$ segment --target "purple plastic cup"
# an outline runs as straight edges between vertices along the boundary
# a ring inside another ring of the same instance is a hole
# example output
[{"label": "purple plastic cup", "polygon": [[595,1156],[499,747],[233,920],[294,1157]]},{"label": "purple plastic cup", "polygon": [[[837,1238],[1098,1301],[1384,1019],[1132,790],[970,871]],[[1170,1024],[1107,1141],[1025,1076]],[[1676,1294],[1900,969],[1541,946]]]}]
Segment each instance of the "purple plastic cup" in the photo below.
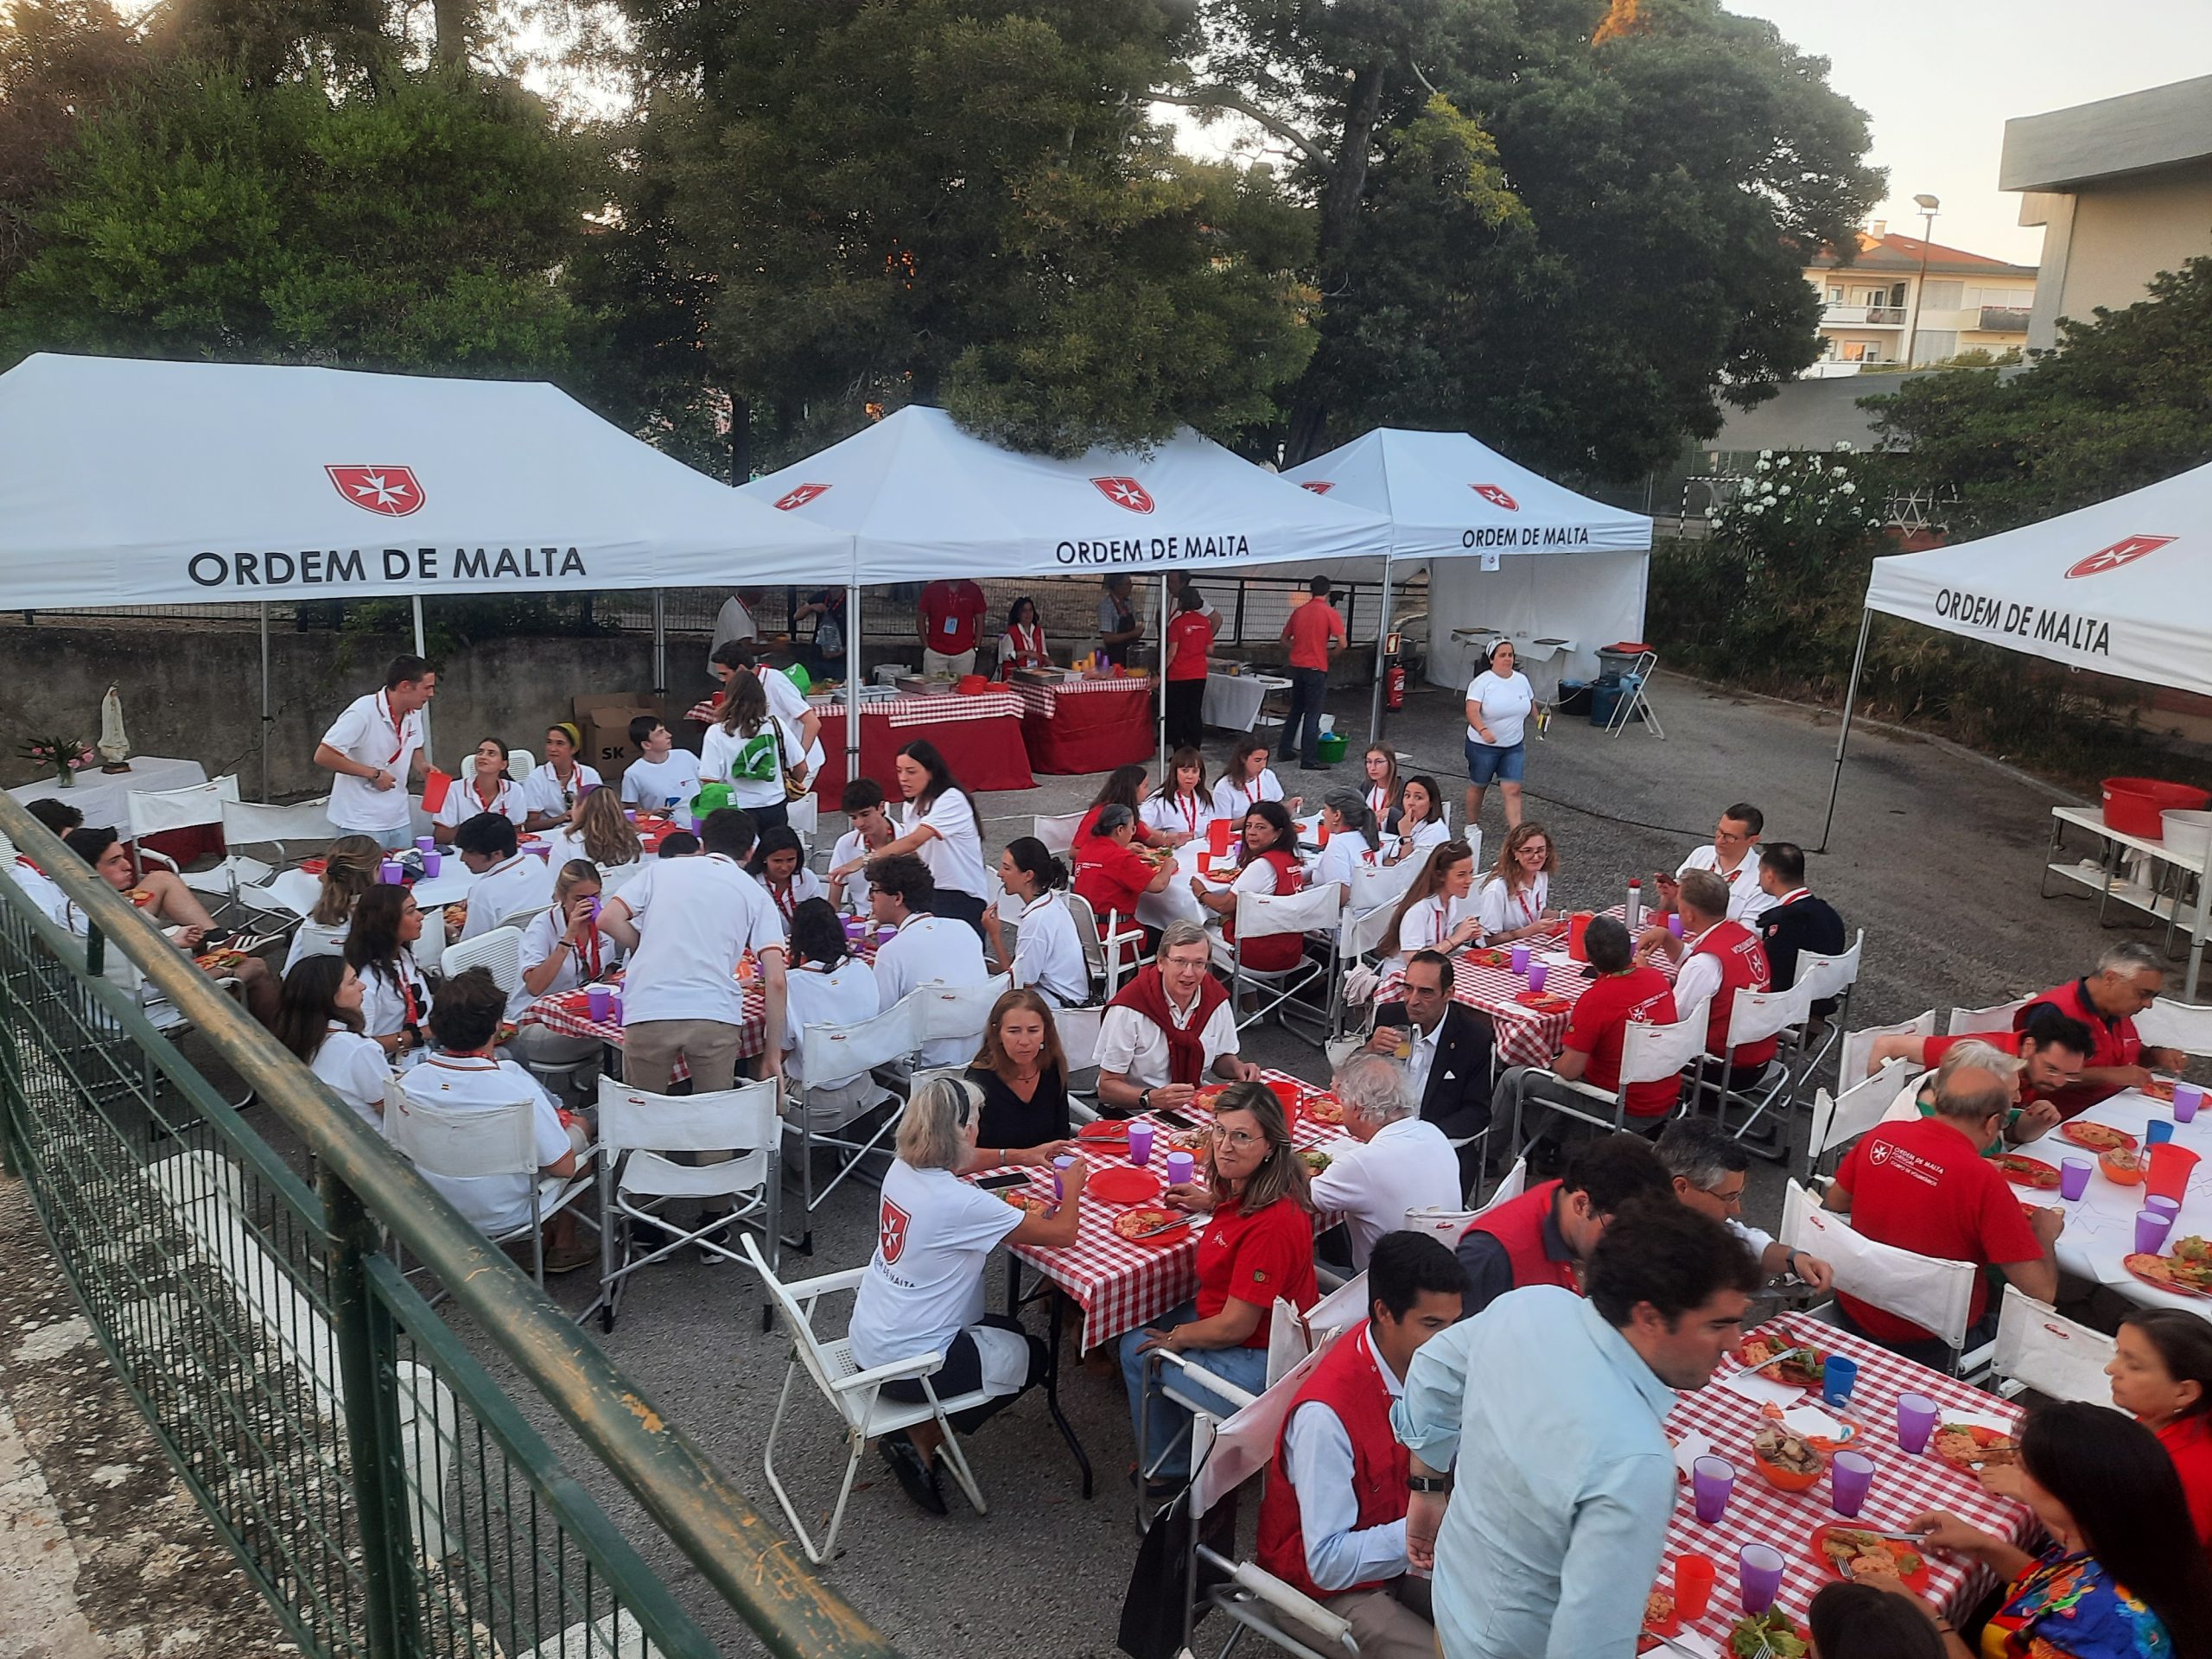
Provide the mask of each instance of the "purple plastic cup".
[{"label": "purple plastic cup", "polygon": [[1742,1609],[1746,1615],[1762,1614],[1771,1607],[1778,1593],[1785,1566],[1784,1559],[1780,1552],[1767,1545],[1754,1543],[1743,1546],[1739,1553],[1739,1580]]},{"label": "purple plastic cup", "polygon": [[2146,1206],[2135,1217],[2134,1236],[2136,1253],[2153,1255],[2161,1253],[2172,1227],[2174,1217],[2164,1211]]},{"label": "purple plastic cup", "polygon": [[586,988],[588,1004],[590,1018],[594,1021],[606,1021],[611,1010],[612,990],[607,986],[594,984]]},{"label": "purple plastic cup", "polygon": [[2079,1200],[2086,1191],[2094,1166],[2088,1160],[2065,1157],[2059,1165],[2061,1197],[2069,1201]]},{"label": "purple plastic cup", "polygon": [[1693,1465],[1693,1487],[1695,1512],[1700,1522],[1709,1525],[1719,1522],[1726,1512],[1736,1473],[1732,1462],[1719,1457],[1707,1456],[1696,1459]]},{"label": "purple plastic cup", "polygon": [[1679,912],[1669,912],[1667,920],[1668,930],[1671,936],[1678,939],[1685,937],[1683,922]]},{"label": "purple plastic cup", "polygon": [[633,809],[626,809],[624,816],[626,821],[633,824],[637,823],[639,817],[638,810]]},{"label": "purple plastic cup", "polygon": [[2146,1125],[2145,1141],[2146,1146],[2161,1144],[2171,1141],[2176,1125],[2171,1121],[2161,1119],[2152,1119]]},{"label": "purple plastic cup", "polygon": [[2203,1099],[2204,1092],[2201,1087],[2193,1084],[2177,1082],[2174,1087],[2173,1116],[2177,1122],[2186,1123],[2191,1122]]},{"label": "purple plastic cup", "polygon": [[442,870],[442,855],[435,849],[423,855],[423,873],[425,879],[436,877]]},{"label": "purple plastic cup", "polygon": [[2180,1200],[2158,1195],[2149,1195],[2145,1198],[2142,1207],[2146,1210],[2157,1211],[2166,1215],[2171,1219],[2177,1219],[2180,1208]]},{"label": "purple plastic cup", "polygon": [[1510,947],[1510,970],[1516,975],[1525,976],[1529,970],[1532,955],[1530,948],[1527,944],[1516,944]]},{"label": "purple plastic cup", "polygon": [[433,850],[435,844],[434,837],[427,836],[416,837],[415,845],[419,853],[428,854]]},{"label": "purple plastic cup", "polygon": [[620,1027],[624,1020],[622,997],[619,988],[610,990],[608,1020],[614,1024]]},{"label": "purple plastic cup", "polygon": [[1548,976],[1548,964],[1541,960],[1533,960],[1528,964],[1527,974],[1528,989],[1533,993],[1540,993],[1544,990]]},{"label": "purple plastic cup", "polygon": [[1897,1402],[1897,1431],[1900,1449],[1910,1454],[1917,1455],[1924,1450],[1938,1419],[1938,1408],[1933,1401],[1923,1395],[1909,1392],[1899,1394]]},{"label": "purple plastic cup", "polygon": [[1053,1175],[1055,1203],[1062,1201],[1065,1197],[1063,1180],[1063,1173],[1077,1161],[1076,1155],[1063,1154],[1053,1160]]},{"label": "purple plastic cup", "polygon": [[1840,1451],[1834,1454],[1830,1471],[1832,1505],[1837,1514],[1848,1517],[1858,1516],[1870,1488],[1875,1467],[1872,1459],[1856,1452]]},{"label": "purple plastic cup", "polygon": [[1129,1124],[1128,1137],[1128,1154],[1131,1162],[1139,1165],[1148,1165],[1154,1136],[1152,1125],[1133,1119]]},{"label": "purple plastic cup", "polygon": [[1168,1154],[1166,1161],[1166,1173],[1168,1183],[1172,1185],[1189,1184],[1194,1177],[1194,1156],[1187,1151],[1173,1151]]},{"label": "purple plastic cup", "polygon": [[399,885],[403,879],[403,867],[397,860],[388,858],[381,861],[379,871],[379,882],[385,885]]}]

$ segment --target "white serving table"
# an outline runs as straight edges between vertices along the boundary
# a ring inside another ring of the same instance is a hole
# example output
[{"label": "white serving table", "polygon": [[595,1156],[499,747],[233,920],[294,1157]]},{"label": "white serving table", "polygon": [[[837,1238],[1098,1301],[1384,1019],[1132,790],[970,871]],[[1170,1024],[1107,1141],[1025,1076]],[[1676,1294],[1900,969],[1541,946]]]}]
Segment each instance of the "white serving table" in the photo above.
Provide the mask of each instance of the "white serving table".
[{"label": "white serving table", "polygon": [[73,786],[60,788],[52,777],[9,789],[8,793],[24,804],[41,798],[62,799],[82,814],[85,828],[111,828],[125,839],[130,838],[129,793],[184,788],[207,781],[204,768],[197,760],[139,755],[130,757],[130,772],[110,775],[94,766],[78,772]]},{"label": "white serving table", "polygon": [[[2049,885],[2052,877],[2099,895],[2098,918],[2101,925],[2113,900],[2167,923],[2169,942],[2177,926],[2185,927],[2190,944],[2183,1000],[2195,1001],[2206,943],[2212,931],[2208,926],[2207,859],[2202,852],[2171,846],[2161,840],[2139,836],[2110,827],[2097,809],[2069,805],[2053,806],[2050,855],[2039,889],[2042,897],[2052,897]],[[2100,843],[2097,859],[2068,861],[2061,856],[2064,835],[2069,827],[2086,832]],[[2188,896],[2192,877],[2196,890],[2193,900]]]}]

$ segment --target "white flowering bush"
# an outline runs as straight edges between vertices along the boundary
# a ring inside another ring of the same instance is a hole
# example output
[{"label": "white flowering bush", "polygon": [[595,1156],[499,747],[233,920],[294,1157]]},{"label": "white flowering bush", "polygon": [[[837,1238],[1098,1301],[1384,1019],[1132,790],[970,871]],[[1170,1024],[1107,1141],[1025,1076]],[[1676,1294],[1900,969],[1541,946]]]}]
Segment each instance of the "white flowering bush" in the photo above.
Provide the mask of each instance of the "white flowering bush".
[{"label": "white flowering bush", "polygon": [[1762,450],[1751,473],[1731,499],[1712,509],[1707,515],[1713,534],[1748,555],[1774,555],[1787,548],[1808,553],[1840,548],[1879,531],[1882,522],[1873,493],[1860,488],[1854,463],[1834,454],[1803,454]]}]

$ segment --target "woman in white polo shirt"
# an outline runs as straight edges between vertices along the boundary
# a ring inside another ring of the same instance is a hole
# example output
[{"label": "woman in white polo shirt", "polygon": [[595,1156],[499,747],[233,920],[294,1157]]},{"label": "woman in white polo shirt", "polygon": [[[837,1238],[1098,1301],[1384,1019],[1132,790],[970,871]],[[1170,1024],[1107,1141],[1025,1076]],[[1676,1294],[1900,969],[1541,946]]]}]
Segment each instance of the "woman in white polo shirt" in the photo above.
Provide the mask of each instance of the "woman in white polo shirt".
[{"label": "woman in white polo shirt", "polygon": [[[895,1160],[880,1189],[879,1242],[860,1285],[848,1332],[855,1363],[870,1369],[935,1351],[945,1357],[929,1381],[938,1397],[982,1391],[989,1398],[950,1419],[955,1430],[966,1435],[1042,1379],[1047,1357],[1044,1345],[1011,1319],[986,1313],[986,1271],[991,1253],[1001,1242],[1029,1248],[1063,1248],[1075,1244],[1085,1166],[1078,1160],[1062,1174],[1062,1198],[1055,1209],[1033,1212],[959,1179],[977,1143],[982,1091],[963,1078],[937,1077],[917,1087],[899,1123]],[[912,1501],[931,1515],[947,1512],[933,1465],[944,1436],[932,1422],[882,1438],[878,1446]],[[887,1383],[886,1395],[907,1403],[926,1399],[919,1380]]]},{"label": "woman in white polo shirt", "polygon": [[1465,842],[1446,842],[1433,851],[1395,912],[1392,931],[1397,950],[1384,964],[1385,976],[1403,976],[1406,962],[1419,950],[1433,950],[1447,955],[1483,938],[1484,925],[1471,898],[1475,867],[1471,850]]},{"label": "woman in white polo shirt", "polygon": [[543,740],[546,752],[543,762],[531,771],[523,785],[523,799],[527,810],[524,827],[532,830],[546,830],[568,819],[581,795],[599,787],[602,780],[597,771],[577,758],[582,741],[578,726],[563,721],[548,728]]},{"label": "woman in white polo shirt", "polygon": [[1338,884],[1342,897],[1349,903],[1353,876],[1358,868],[1373,864],[1380,836],[1380,830],[1363,797],[1354,791],[1338,789],[1326,794],[1321,811],[1321,825],[1327,832],[1327,842],[1321,848],[1313,876],[1314,885]]},{"label": "woman in white polo shirt", "polygon": [[422,1035],[430,1003],[429,982],[416,960],[414,948],[423,931],[422,912],[410,893],[403,886],[378,884],[359,899],[345,948],[345,961],[359,976],[363,986],[364,1030],[398,1065],[412,1064],[423,1046]]},{"label": "woman in white polo shirt", "polygon": [[1412,857],[1423,856],[1452,838],[1444,817],[1440,789],[1434,777],[1424,774],[1408,776],[1400,791],[1396,832],[1384,838],[1389,844],[1381,861],[1394,865]]},{"label": "woman in white polo shirt", "polygon": [[917,854],[929,868],[936,888],[932,914],[966,922],[981,938],[988,880],[982,855],[980,817],[969,794],[957,783],[935,745],[918,740],[899,749],[896,762],[897,780],[906,803],[899,836],[868,857],[833,868],[830,875],[836,880],[874,860],[906,853]]},{"label": "woman in white polo shirt", "polygon": [[1558,915],[1548,908],[1548,878],[1557,868],[1556,848],[1548,832],[1540,824],[1523,823],[1510,831],[1503,842],[1495,868],[1478,893],[1478,907],[1488,943],[1497,945],[1551,932]]},{"label": "woman in white polo shirt", "polygon": [[[510,994],[505,1019],[513,1023],[537,998],[575,991],[602,981],[620,964],[621,948],[597,926],[603,888],[599,868],[588,860],[574,860],[563,865],[556,876],[551,904],[524,928],[519,948],[520,978]],[[596,1038],[566,1036],[539,1024],[519,1027],[507,1049],[512,1057],[527,1065],[569,1065],[594,1059],[603,1046]],[[588,1100],[594,1085],[582,1073],[572,1074],[577,1095]]]},{"label": "woman in white polo shirt", "polygon": [[281,1044],[313,1070],[315,1075],[371,1124],[381,1125],[391,1065],[382,1046],[364,1033],[363,983],[353,969],[338,957],[314,956],[296,965],[284,976],[274,1034]]},{"label": "woman in white polo shirt", "polygon": [[998,868],[1001,883],[1020,906],[1015,950],[1010,965],[995,908],[986,912],[985,925],[995,962],[1003,969],[1010,966],[1014,988],[1033,988],[1058,1007],[1081,1007],[1090,1000],[1090,976],[1080,938],[1064,895],[1069,879],[1065,867],[1034,836],[1021,836],[1010,842],[1001,854]]},{"label": "woman in white polo shirt", "polygon": [[516,784],[508,774],[509,752],[506,745],[497,737],[486,737],[475,747],[467,775],[453,781],[432,817],[434,835],[439,846],[451,848],[456,826],[479,813],[492,812],[506,817],[519,828],[529,816],[522,785]]}]

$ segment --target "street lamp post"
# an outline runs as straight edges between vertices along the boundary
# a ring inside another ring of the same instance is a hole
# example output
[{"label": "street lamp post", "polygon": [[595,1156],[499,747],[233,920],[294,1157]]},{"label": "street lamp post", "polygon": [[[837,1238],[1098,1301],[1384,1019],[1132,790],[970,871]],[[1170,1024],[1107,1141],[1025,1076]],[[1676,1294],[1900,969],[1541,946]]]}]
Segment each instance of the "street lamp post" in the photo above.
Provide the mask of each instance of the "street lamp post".
[{"label": "street lamp post", "polygon": [[1909,370],[1915,365],[1917,327],[1923,304],[1933,219],[1938,215],[1940,200],[1933,194],[1919,194],[1913,198],[1923,220],[1923,234],[1918,276],[1915,290],[1904,365]]}]

